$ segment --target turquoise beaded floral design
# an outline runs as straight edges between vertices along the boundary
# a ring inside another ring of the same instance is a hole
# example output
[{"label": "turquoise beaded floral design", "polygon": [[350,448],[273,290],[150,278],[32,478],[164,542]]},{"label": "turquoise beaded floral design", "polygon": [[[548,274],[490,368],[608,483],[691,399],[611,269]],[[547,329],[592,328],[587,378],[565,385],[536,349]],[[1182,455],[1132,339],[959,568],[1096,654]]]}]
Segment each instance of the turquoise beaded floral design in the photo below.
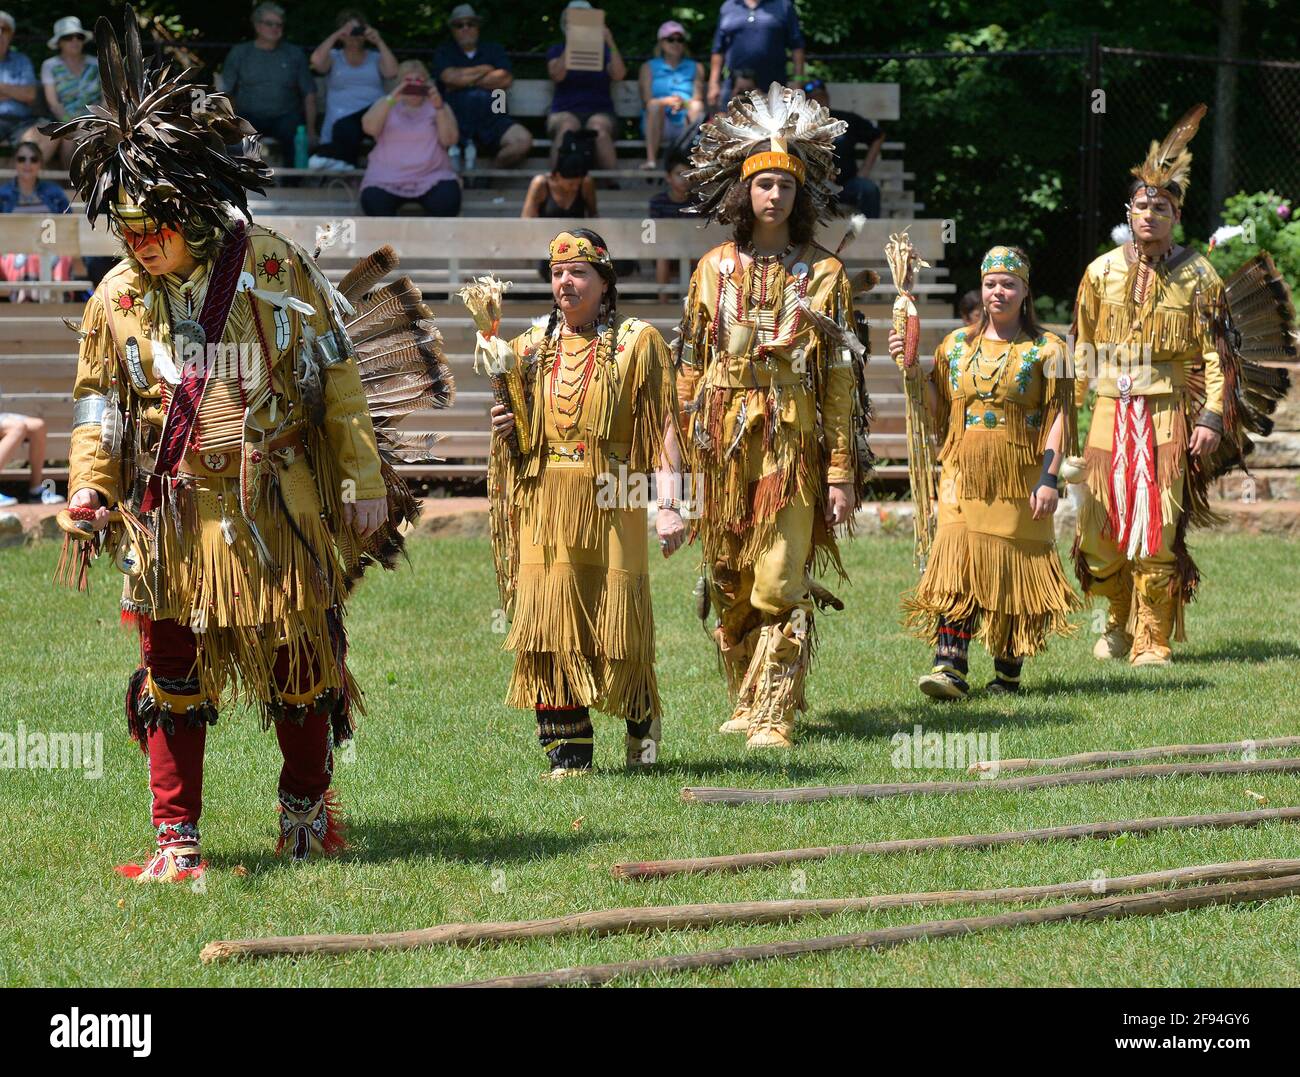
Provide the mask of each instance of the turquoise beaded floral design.
[{"label": "turquoise beaded floral design", "polygon": [[1026,425],[1030,428],[1036,430],[1041,427],[1043,419],[1043,414],[1041,410],[1037,410],[1026,414],[1025,419]]},{"label": "turquoise beaded floral design", "polygon": [[1030,349],[1025,353],[1015,379],[1018,390],[1022,394],[1027,393],[1032,374],[1034,365],[1039,361],[1042,348],[1046,346],[1047,340],[1046,336],[1040,336],[1034,342]]},{"label": "turquoise beaded floral design", "polygon": [[[990,429],[1005,425],[1005,417],[999,415],[991,409],[984,409],[980,410],[968,410],[965,414],[965,428],[979,427]],[[980,402],[976,401],[974,406],[978,409]]]},{"label": "turquoise beaded floral design", "polygon": [[988,251],[981,263],[980,271],[982,276],[992,272],[1006,271],[1017,276],[1028,276],[1028,267],[1015,252],[1004,246],[995,246]]},{"label": "turquoise beaded floral design", "polygon": [[955,332],[953,340],[953,347],[948,359],[949,365],[949,378],[951,390],[955,395],[959,387],[960,375],[960,360],[964,350],[966,338],[966,330],[962,329]]}]

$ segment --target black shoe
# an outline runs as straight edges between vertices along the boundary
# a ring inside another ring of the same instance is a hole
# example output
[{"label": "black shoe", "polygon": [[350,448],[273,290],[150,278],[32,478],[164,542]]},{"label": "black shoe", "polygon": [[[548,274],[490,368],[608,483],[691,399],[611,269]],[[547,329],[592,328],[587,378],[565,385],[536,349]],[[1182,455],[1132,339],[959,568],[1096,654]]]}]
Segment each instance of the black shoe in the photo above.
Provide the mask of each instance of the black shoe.
[{"label": "black shoe", "polygon": [[994,679],[986,684],[986,692],[991,695],[1017,694],[1021,691],[1019,683],[1006,681],[999,679]]},{"label": "black shoe", "polygon": [[589,736],[581,738],[563,739],[546,753],[551,765],[550,770],[544,777],[552,779],[560,779],[573,775],[592,771],[594,740]]}]

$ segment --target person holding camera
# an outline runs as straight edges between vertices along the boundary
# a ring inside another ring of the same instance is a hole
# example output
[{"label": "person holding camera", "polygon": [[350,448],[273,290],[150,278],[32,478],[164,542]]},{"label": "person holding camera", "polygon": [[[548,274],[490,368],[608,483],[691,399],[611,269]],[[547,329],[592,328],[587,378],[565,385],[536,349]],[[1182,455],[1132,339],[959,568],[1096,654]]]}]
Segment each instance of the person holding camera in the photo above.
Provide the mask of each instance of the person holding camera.
[{"label": "person holding camera", "polygon": [[333,161],[355,166],[360,153],[363,134],[361,122],[368,108],[384,94],[384,80],[397,77],[399,63],[375,27],[369,24],[364,13],[356,9],[344,9],[338,13],[335,31],[314,50],[310,58],[311,70],[326,77],[326,95],[324,119],[321,130],[321,143],[313,167]]},{"label": "person holding camera", "polygon": [[378,99],[361,118],[363,131],[376,140],[362,183],[360,198],[363,213],[372,216],[395,216],[406,202],[418,202],[428,216],[457,216],[460,210],[462,191],[447,150],[459,141],[458,122],[429,77],[428,69],[418,60],[406,60],[399,65],[400,84],[394,92]]}]

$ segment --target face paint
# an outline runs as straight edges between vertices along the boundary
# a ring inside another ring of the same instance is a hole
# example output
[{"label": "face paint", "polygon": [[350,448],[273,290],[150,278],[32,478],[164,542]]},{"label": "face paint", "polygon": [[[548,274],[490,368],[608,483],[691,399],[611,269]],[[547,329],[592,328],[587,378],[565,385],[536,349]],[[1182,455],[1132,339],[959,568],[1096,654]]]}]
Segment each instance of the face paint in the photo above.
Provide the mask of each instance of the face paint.
[{"label": "face paint", "polygon": [[154,246],[164,247],[170,238],[179,234],[176,230],[164,227],[153,232],[145,233],[128,228],[121,231],[121,236],[133,252],[139,252],[143,249]]},{"label": "face paint", "polygon": [[1133,217],[1148,217],[1158,221],[1172,220],[1172,213],[1166,211],[1156,207],[1137,207],[1130,205],[1128,210]]}]

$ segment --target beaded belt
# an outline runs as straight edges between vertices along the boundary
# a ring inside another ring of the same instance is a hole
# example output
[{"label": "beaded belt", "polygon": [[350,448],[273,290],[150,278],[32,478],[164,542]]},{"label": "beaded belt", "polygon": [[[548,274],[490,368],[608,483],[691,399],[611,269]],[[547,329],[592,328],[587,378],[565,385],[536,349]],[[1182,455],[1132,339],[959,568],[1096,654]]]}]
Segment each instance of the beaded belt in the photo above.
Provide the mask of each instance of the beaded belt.
[{"label": "beaded belt", "polygon": [[[189,451],[184,458],[177,472],[196,476],[220,478],[234,476],[239,473],[240,451],[221,451],[215,452]],[[257,463],[260,457],[288,449],[294,454],[305,450],[306,445],[304,428],[299,426],[281,435],[261,448],[250,450],[260,455],[253,458]],[[292,462],[292,454],[287,462]]]}]

